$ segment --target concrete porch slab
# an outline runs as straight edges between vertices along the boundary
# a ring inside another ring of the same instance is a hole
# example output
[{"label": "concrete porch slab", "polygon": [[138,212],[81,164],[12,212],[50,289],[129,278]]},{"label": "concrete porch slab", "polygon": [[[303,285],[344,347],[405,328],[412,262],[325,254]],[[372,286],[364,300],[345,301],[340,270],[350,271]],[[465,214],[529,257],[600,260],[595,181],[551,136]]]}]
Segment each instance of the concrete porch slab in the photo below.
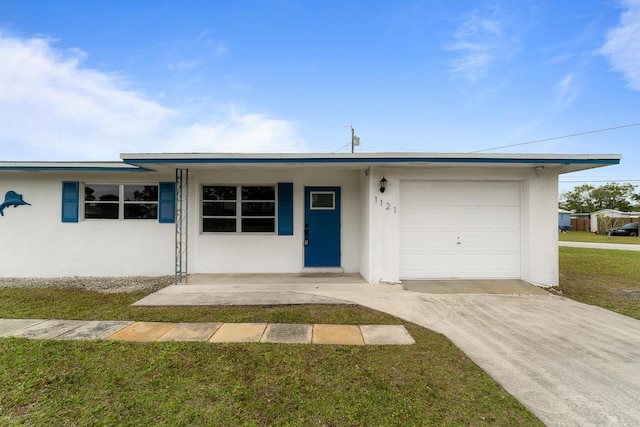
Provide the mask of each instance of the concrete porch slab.
[{"label": "concrete porch slab", "polygon": [[208,274],[198,273],[189,275],[187,281],[187,285],[232,285],[236,284],[243,285],[267,285],[298,284],[346,283],[358,283],[365,284],[367,283],[360,274],[340,273],[298,273],[288,274],[284,273],[248,274]]},{"label": "concrete porch slab", "polygon": [[[297,305],[308,304],[341,305],[349,303],[339,299],[328,297],[297,292],[261,291],[229,292],[220,291],[215,285],[178,285],[162,289],[132,304],[132,306],[202,306],[259,305],[263,306],[276,305]],[[188,292],[193,289],[184,289],[191,286],[207,287],[200,292]]]}]

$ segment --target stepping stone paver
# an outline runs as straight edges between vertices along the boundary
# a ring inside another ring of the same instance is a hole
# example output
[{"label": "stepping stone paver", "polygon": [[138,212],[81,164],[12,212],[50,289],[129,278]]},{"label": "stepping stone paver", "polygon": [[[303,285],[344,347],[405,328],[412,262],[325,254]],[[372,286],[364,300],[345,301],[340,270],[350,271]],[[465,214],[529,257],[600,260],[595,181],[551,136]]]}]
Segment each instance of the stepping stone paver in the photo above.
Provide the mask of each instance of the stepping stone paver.
[{"label": "stepping stone paver", "polygon": [[53,339],[58,337],[83,325],[85,322],[77,320],[47,320],[35,324],[29,327],[17,331],[12,334],[13,337],[35,339]]},{"label": "stepping stone paver", "polygon": [[157,340],[175,327],[175,323],[149,322],[136,322],[108,337],[110,339],[115,340],[149,342]]},{"label": "stepping stone paver", "polygon": [[411,336],[403,325],[361,325],[360,328],[361,329],[365,344],[370,345],[404,345],[415,344],[415,340]]},{"label": "stepping stone paver", "polygon": [[217,330],[221,327],[222,323],[218,322],[212,322],[208,323],[180,323],[164,335],[157,340],[159,341],[208,341]]},{"label": "stepping stone paver", "polygon": [[81,340],[102,339],[106,339],[108,338],[117,332],[129,326],[135,322],[131,321],[88,321],[79,327],[67,333],[61,335],[56,339],[71,340]]},{"label": "stepping stone paver", "polygon": [[258,342],[264,333],[267,326],[267,323],[225,323],[217,330],[209,340],[209,342],[216,343]]},{"label": "stepping stone paver", "polygon": [[260,340],[261,342],[278,343],[296,343],[307,344],[311,343],[312,331],[312,325],[298,324],[269,324],[264,334]]},{"label": "stepping stone paver", "polygon": [[313,334],[312,343],[317,344],[355,345],[364,345],[364,342],[360,328],[356,325],[315,324],[313,328]]},{"label": "stepping stone paver", "polygon": [[0,319],[0,337],[8,337],[13,336],[12,334],[24,329],[46,321],[42,319]]},{"label": "stepping stone paver", "polygon": [[230,323],[210,322],[182,323],[115,321],[46,320],[42,319],[0,319],[0,338],[11,337],[34,339],[80,340],[103,339],[146,342],[195,341],[218,343],[231,343],[254,342],[277,343],[330,344],[341,345],[398,345],[415,344],[414,340],[403,325],[364,325],[306,324]]}]

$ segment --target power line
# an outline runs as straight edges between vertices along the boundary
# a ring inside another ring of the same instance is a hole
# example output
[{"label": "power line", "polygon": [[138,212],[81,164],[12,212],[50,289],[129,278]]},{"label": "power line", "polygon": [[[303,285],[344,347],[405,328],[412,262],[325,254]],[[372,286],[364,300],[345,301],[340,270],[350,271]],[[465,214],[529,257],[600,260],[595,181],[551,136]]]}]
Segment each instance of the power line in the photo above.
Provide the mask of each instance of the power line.
[{"label": "power line", "polygon": [[473,151],[470,153],[477,153],[495,150],[498,149],[507,148],[548,141],[566,138],[584,135],[608,131],[615,130],[628,127],[639,126],[640,122],[636,123],[630,124],[607,128],[589,131],[566,135],[548,138],[514,144],[502,146],[479,150]]},{"label": "power line", "polygon": [[596,183],[607,182],[605,183],[624,182],[640,182],[640,179],[616,179],[612,180],[570,180],[564,181],[566,180],[560,180],[559,183],[586,183],[591,182]]}]

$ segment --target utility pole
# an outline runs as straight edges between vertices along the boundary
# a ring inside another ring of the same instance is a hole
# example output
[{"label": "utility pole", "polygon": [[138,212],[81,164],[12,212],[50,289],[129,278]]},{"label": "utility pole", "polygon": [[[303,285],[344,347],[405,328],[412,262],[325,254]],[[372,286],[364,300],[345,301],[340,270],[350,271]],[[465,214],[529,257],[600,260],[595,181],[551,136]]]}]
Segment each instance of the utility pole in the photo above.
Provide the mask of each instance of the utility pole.
[{"label": "utility pole", "polygon": [[355,131],[352,125],[351,127],[351,135],[352,133],[351,142],[351,153],[353,154],[355,151],[355,146],[359,146],[360,144],[360,139],[359,137],[355,135]]}]

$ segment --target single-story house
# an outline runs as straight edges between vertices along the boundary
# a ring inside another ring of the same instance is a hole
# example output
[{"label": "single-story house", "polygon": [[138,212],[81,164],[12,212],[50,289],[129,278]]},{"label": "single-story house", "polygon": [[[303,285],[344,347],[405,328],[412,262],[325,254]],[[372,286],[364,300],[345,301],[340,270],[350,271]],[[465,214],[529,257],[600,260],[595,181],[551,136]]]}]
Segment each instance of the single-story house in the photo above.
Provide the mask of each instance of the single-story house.
[{"label": "single-story house", "polygon": [[[620,226],[628,222],[637,221],[640,216],[640,212],[625,212],[613,209],[604,209],[590,213],[591,230],[596,230],[601,234],[605,234],[610,227]],[[604,229],[599,229],[598,218],[607,218],[608,220],[603,223]]]},{"label": "single-story house", "polygon": [[421,279],[521,279],[542,286],[558,284],[557,214],[558,178],[561,174],[620,163],[621,155],[365,153],[347,154],[146,154],[122,154],[120,162],[0,162],[0,196],[6,196],[0,212],[0,276],[7,277],[117,276],[174,275],[179,283],[192,273],[279,273],[334,272],[358,273],[371,283]]},{"label": "single-story house", "polygon": [[571,216],[572,212],[567,210],[562,209],[558,209],[558,230],[559,232],[566,231],[570,231],[571,229]]}]

